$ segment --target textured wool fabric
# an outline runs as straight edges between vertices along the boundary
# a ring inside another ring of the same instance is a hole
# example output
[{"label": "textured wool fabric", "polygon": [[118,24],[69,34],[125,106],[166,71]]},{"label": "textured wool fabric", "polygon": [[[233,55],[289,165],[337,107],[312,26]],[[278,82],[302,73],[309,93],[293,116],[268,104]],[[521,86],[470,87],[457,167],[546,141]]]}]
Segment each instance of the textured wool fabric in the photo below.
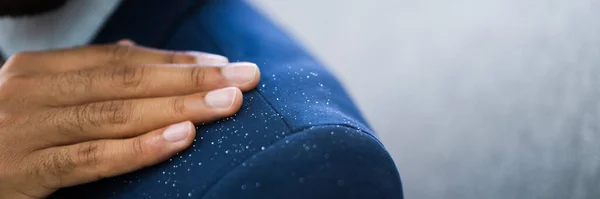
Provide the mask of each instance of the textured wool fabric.
[{"label": "textured wool fabric", "polygon": [[113,42],[122,38],[129,38],[143,45],[176,50],[196,50],[220,54],[229,57],[231,61],[252,61],[260,66],[262,78],[257,89],[245,93],[243,107],[235,116],[197,128],[197,137],[193,146],[164,163],[129,174],[85,185],[64,189],[55,194],[54,198],[74,197],[79,198],[215,198],[371,198],[403,198],[400,177],[393,161],[337,80],[318,62],[277,27],[242,1],[231,0],[213,1],[171,0],[131,0],[124,2],[97,37],[96,43]]}]

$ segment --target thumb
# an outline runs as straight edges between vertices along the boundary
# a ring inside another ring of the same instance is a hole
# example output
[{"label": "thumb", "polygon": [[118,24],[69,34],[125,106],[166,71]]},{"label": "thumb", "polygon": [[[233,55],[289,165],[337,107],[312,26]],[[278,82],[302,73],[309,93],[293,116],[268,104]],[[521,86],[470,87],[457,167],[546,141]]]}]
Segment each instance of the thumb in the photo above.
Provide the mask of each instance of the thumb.
[{"label": "thumb", "polygon": [[188,147],[194,139],[195,135],[195,129],[193,125],[190,121],[179,123],[135,137],[126,139],[98,140],[86,142],[65,146],[46,149],[33,156],[37,160],[39,167],[39,172],[35,172],[43,175],[41,180],[43,187],[56,189],[95,181],[105,178],[120,175],[162,162],[172,156]]}]

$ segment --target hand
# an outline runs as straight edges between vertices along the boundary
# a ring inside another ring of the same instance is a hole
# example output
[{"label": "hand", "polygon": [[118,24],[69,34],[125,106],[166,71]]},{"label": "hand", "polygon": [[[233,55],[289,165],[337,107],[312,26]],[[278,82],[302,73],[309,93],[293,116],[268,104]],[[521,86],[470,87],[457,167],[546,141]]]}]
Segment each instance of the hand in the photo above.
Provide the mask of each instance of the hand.
[{"label": "hand", "polygon": [[240,108],[242,101],[242,91],[253,89],[259,81],[259,72],[256,64],[246,63],[229,64],[226,58],[216,55],[201,53],[163,51],[140,47],[130,43],[117,45],[91,46],[69,49],[22,53],[12,56],[0,70],[0,198],[43,198],[60,188],[89,182],[126,173],[161,162],[189,146],[195,138],[195,129],[192,122],[201,123],[233,115]]}]

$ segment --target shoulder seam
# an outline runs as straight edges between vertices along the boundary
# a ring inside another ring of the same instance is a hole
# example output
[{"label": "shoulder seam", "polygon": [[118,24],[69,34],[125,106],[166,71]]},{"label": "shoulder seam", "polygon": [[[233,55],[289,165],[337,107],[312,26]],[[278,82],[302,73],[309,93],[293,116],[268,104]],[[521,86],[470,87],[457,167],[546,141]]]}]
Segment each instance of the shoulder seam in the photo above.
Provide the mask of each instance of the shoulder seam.
[{"label": "shoulder seam", "polygon": [[223,175],[219,177],[219,179],[207,186],[206,192],[199,198],[205,198],[207,193],[208,195],[214,186],[220,182],[226,176],[232,171],[238,169],[245,162],[268,150],[270,148],[288,138],[302,132],[309,131],[315,128],[328,127],[340,128],[341,127],[348,129],[359,131],[363,134],[365,134],[369,137],[375,141],[382,147],[385,149],[384,145],[374,136],[363,130],[346,124],[323,124],[301,129],[296,130],[291,132],[291,133],[284,137],[276,141],[269,145],[263,150],[253,154],[246,158],[238,164]]},{"label": "shoulder seam", "polygon": [[[273,111],[280,116],[280,118],[281,120],[287,128],[289,133],[290,132],[293,130],[293,129],[289,122],[287,121],[282,117],[281,116],[283,116],[273,105],[270,101],[268,101],[266,97],[257,89],[256,88],[253,90],[248,92],[256,92],[257,94],[268,106]],[[214,46],[219,52],[223,52],[223,50],[220,45],[215,44]],[[205,34],[205,36],[210,38],[211,41],[214,41],[214,39],[211,34]],[[197,18],[193,18],[194,22],[200,25],[201,27],[201,25]],[[199,7],[200,9],[202,8],[200,7]],[[202,31],[202,29],[199,30]]]}]

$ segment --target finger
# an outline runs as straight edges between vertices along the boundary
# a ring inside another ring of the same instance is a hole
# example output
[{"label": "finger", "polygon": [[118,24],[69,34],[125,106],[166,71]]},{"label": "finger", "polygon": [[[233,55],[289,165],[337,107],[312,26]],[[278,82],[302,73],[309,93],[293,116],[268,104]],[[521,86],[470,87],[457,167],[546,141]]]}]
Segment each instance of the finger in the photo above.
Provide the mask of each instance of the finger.
[{"label": "finger", "polygon": [[99,140],[52,148],[38,151],[31,155],[29,159],[30,165],[36,165],[35,171],[43,176],[38,180],[46,187],[54,189],[71,186],[94,181],[109,177],[120,175],[159,163],[166,160],[172,156],[190,146],[195,136],[195,128],[191,122],[187,121],[163,128],[135,137],[127,139],[113,139]]},{"label": "finger", "polygon": [[[225,64],[229,62],[226,57],[219,55],[201,52],[191,51],[175,51],[161,50],[135,45],[97,45],[91,46],[84,47],[79,51],[76,49],[68,52],[74,52],[76,51],[82,55],[98,60],[98,62],[110,63],[111,62],[120,62],[144,64],[212,64],[216,65]],[[83,60],[79,59],[74,61],[80,63],[83,61],[90,61],[88,60]]]},{"label": "finger", "polygon": [[188,120],[197,123],[205,123],[236,114],[242,104],[242,92],[234,86],[205,93],[201,93],[184,96],[167,97],[103,102],[89,104],[51,110],[37,118],[48,118],[39,126],[47,131],[43,133],[53,133],[53,136],[48,136],[47,141],[39,144],[52,145],[63,145],[98,139],[105,139],[124,138],[136,136],[142,133],[174,123]]},{"label": "finger", "polygon": [[134,46],[135,44],[136,43],[131,40],[127,39],[121,39],[123,40],[119,40],[117,43],[117,44],[122,45]]},{"label": "finger", "polygon": [[110,66],[116,63],[139,64],[203,64],[220,65],[228,63],[228,59],[222,56],[206,53],[189,51],[185,52],[160,50],[134,45],[118,45],[99,45],[87,46],[65,49],[60,49],[45,51],[24,52],[14,56],[22,60],[26,60],[30,70],[37,72],[63,72],[101,66]]},{"label": "finger", "polygon": [[99,68],[46,76],[39,78],[39,86],[31,92],[41,103],[53,106],[63,106],[110,100],[140,98],[159,97],[190,94],[230,86],[235,86],[245,91],[252,89],[258,84],[260,73],[257,66],[251,63],[235,63],[222,67],[206,67],[199,65],[164,65],[134,66]]}]

